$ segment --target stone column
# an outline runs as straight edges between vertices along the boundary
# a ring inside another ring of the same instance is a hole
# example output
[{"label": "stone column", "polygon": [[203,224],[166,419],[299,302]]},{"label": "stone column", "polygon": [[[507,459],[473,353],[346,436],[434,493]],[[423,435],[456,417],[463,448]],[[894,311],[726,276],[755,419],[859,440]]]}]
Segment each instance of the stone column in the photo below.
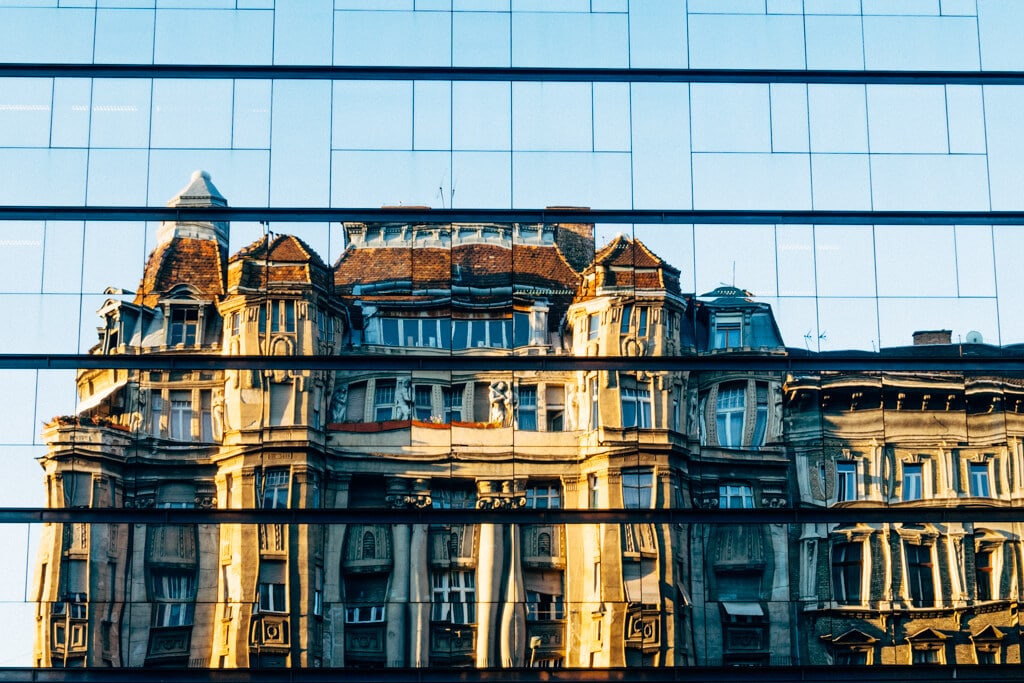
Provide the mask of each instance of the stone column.
[{"label": "stone column", "polygon": [[[408,666],[423,668],[429,665],[430,637],[430,624],[432,593],[428,560],[428,524],[412,524],[409,556],[408,657]],[[413,481],[410,499],[416,508],[425,508],[431,506],[433,500],[429,494],[429,480],[417,479]]]},{"label": "stone column", "polygon": [[[385,648],[387,667],[406,667],[407,607],[409,599],[410,539],[410,525],[404,523],[392,524],[393,567],[387,606],[387,627]],[[403,509],[408,507],[409,499],[407,482],[398,478],[388,479],[388,506],[394,509]]]},{"label": "stone column", "polygon": [[476,648],[476,666],[481,668],[492,667],[496,664],[492,644],[498,635],[496,626],[498,601],[500,593],[500,580],[503,564],[503,544],[500,540],[504,534],[503,524],[484,523],[479,525],[479,548],[477,575],[477,616],[478,622]]},{"label": "stone column", "polygon": [[412,524],[410,550],[409,657],[409,665],[413,667],[426,667],[429,663],[430,633],[431,589],[428,567],[428,528],[426,524]]},{"label": "stone column", "polygon": [[525,596],[521,566],[520,533],[520,526],[516,524],[510,526],[505,540],[509,548],[509,564],[501,622],[500,642],[501,660],[502,666],[507,668],[524,666],[524,654],[526,645]]}]

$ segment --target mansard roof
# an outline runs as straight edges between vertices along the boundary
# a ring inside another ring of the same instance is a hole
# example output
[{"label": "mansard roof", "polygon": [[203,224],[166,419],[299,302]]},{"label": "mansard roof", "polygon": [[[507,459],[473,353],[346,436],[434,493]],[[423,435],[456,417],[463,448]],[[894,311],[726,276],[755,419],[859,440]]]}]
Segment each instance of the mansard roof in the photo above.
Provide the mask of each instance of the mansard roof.
[{"label": "mansard roof", "polygon": [[228,287],[232,290],[240,289],[257,290],[272,285],[285,285],[290,284],[313,285],[330,291],[330,270],[317,253],[298,237],[291,235],[277,235],[272,238],[264,236],[242,249],[229,259]]},{"label": "mansard roof", "polygon": [[221,251],[217,242],[212,240],[188,237],[175,237],[158,245],[147,259],[142,279],[133,303],[154,307],[161,297],[179,285],[188,284],[212,300],[224,294],[223,267]]},{"label": "mansard roof", "polygon": [[611,242],[596,253],[593,262],[584,272],[584,284],[579,293],[579,298],[586,298],[596,296],[605,289],[664,290],[673,294],[680,294],[679,270],[653,253],[648,247],[638,240],[619,234]]},{"label": "mansard roof", "polygon": [[451,246],[374,246],[350,245],[334,265],[334,283],[336,294],[354,304],[354,298],[392,305],[404,301],[434,301],[442,305],[478,304],[511,305],[514,300],[547,299],[553,309],[550,320],[557,325],[578,286],[579,276],[556,244],[520,244],[509,239],[488,242],[470,241],[456,242]]}]

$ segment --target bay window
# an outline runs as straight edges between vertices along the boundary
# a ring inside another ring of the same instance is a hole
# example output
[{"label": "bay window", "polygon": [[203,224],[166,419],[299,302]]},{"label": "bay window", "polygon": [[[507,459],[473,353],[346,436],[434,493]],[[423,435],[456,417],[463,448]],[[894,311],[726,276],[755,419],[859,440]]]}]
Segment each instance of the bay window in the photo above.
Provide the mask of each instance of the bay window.
[{"label": "bay window", "polygon": [[632,468],[622,470],[621,476],[622,486],[623,508],[646,509],[651,507],[653,487],[653,471],[649,468]]}]

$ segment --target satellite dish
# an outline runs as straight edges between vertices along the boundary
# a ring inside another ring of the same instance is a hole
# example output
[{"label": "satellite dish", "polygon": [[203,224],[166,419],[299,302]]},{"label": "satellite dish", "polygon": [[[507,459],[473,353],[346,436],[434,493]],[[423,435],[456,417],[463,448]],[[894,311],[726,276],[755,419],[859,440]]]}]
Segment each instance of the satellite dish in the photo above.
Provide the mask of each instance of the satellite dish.
[{"label": "satellite dish", "polygon": [[965,339],[966,343],[973,344],[979,344],[983,343],[983,338],[980,332],[971,330],[967,333]]}]

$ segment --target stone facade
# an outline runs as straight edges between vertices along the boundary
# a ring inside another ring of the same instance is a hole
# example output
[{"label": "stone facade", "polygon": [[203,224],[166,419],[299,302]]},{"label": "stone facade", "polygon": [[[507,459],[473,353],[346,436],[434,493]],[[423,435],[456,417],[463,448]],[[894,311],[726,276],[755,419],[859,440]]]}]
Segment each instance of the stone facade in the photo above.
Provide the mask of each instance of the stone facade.
[{"label": "stone facade", "polygon": [[[1016,416],[1017,384],[1009,380],[842,374],[798,377],[758,371],[469,371],[459,358],[504,355],[614,357],[787,353],[770,308],[734,286],[697,296],[680,291],[680,272],[636,240],[621,236],[595,250],[592,225],[478,225],[344,224],[347,248],[332,267],[297,237],[268,235],[229,257],[227,224],[169,222],[162,225],[135,296],[104,303],[97,355],[176,355],[169,369],[85,370],[78,373],[79,411],[47,424],[44,466],[49,507],[447,509],[515,510],[530,508],[784,508],[789,506],[959,504],[1009,505],[1020,497],[1021,447]],[[1018,661],[1015,602],[1020,581],[1019,532],[1004,525],[852,525],[512,524],[474,524],[254,524],[51,524],[45,529],[38,564],[37,662],[40,666],[351,667],[603,667],[931,661]],[[360,356],[366,364],[346,371],[183,368],[180,356]],[[170,206],[225,205],[207,174],[197,173]],[[451,371],[395,372],[386,359],[406,353],[451,357]],[[835,577],[859,579],[836,597]]]}]

